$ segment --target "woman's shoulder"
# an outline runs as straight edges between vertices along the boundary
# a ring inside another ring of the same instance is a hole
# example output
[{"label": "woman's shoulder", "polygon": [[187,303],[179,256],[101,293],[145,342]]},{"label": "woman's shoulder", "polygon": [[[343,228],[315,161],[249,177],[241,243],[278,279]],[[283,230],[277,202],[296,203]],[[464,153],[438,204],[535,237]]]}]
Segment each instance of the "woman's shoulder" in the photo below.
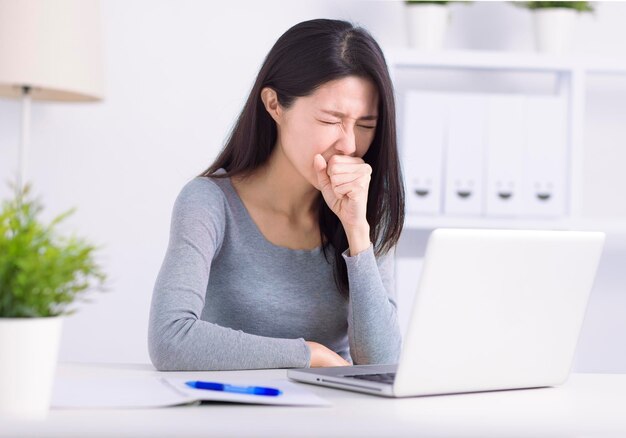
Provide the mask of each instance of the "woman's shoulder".
[{"label": "woman's shoulder", "polygon": [[212,243],[212,247],[219,251],[225,235],[228,214],[225,196],[218,184],[213,178],[205,177],[195,177],[187,182],[180,191],[174,203],[171,220],[171,231],[173,235],[199,242],[206,242],[207,237]]},{"label": "woman's shoulder", "polygon": [[188,181],[183,187],[178,195],[178,199],[185,200],[191,200],[196,201],[204,199],[207,200],[217,200],[223,198],[224,194],[218,183],[214,178],[202,176],[198,176]]},{"label": "woman's shoulder", "polygon": [[178,195],[175,202],[175,210],[180,211],[184,211],[186,215],[195,213],[203,215],[209,213],[213,216],[225,216],[226,203],[225,194],[218,179],[204,176],[199,176],[192,179],[185,184]]}]

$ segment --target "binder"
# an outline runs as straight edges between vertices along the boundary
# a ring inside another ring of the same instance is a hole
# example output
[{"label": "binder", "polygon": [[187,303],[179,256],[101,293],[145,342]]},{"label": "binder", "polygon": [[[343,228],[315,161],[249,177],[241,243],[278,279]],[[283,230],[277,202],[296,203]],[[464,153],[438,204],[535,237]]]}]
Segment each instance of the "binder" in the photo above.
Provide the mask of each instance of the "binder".
[{"label": "binder", "polygon": [[538,217],[557,217],[566,214],[567,174],[567,110],[565,98],[557,96],[527,96],[525,101],[526,125],[526,139],[524,151],[523,170],[523,188],[522,192],[524,213],[529,216]]},{"label": "binder", "polygon": [[522,184],[522,166],[524,155],[525,136],[524,123],[525,110],[524,103],[524,96],[519,94],[494,94],[488,97],[487,106],[487,122],[485,147],[487,175],[485,189],[486,214],[490,216],[518,216],[523,213]]},{"label": "binder", "polygon": [[446,214],[455,215],[479,215],[484,212],[483,203],[483,171],[486,113],[486,95],[467,93],[451,94],[449,105],[449,115],[447,127],[447,139],[445,151],[445,173],[444,210]]},{"label": "binder", "polygon": [[442,160],[447,96],[443,93],[417,91],[413,90],[405,93],[404,118],[404,131],[402,149],[402,160],[406,186],[406,209],[409,214],[439,214],[441,210],[442,172]]}]

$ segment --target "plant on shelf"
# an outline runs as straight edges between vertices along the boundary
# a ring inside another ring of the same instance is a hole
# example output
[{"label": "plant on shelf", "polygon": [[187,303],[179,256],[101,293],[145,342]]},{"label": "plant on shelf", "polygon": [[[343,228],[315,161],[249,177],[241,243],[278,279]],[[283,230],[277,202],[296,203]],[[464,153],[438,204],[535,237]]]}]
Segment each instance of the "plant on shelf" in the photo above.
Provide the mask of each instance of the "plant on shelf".
[{"label": "plant on shelf", "polygon": [[523,2],[509,2],[516,6],[528,9],[533,13],[534,31],[536,49],[540,52],[554,54],[563,54],[570,50],[575,23],[578,18],[579,13],[594,13],[594,7],[591,2],[583,1],[553,1],[549,2],[539,1],[525,1]]},{"label": "plant on shelf", "polygon": [[105,275],[94,259],[96,248],[81,238],[61,236],[56,227],[72,213],[73,209],[59,215],[46,225],[38,218],[43,209],[40,202],[30,198],[30,185],[23,188],[16,189],[14,198],[4,202],[0,211],[0,358],[0,418],[4,417],[30,420],[46,418],[49,409],[62,327],[63,317],[76,311],[68,307],[77,300],[88,301],[83,295],[89,290],[104,290]]},{"label": "plant on shelf", "polygon": [[594,8],[592,2],[584,1],[523,1],[517,2],[510,2],[517,6],[524,7],[533,10],[551,8],[560,8],[571,9],[575,10],[579,12],[593,12]]},{"label": "plant on shelf", "polygon": [[468,4],[472,1],[461,1],[405,0],[405,4],[407,9],[408,34],[410,46],[420,50],[436,51],[442,49],[445,37],[446,30],[450,19],[450,12],[447,6],[451,3],[461,3]]}]

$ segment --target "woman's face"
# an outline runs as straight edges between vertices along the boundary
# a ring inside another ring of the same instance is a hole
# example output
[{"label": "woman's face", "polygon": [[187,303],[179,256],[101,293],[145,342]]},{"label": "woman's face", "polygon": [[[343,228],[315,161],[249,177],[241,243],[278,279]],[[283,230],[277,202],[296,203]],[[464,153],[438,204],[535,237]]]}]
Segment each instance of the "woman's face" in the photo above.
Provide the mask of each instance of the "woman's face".
[{"label": "woman's face", "polygon": [[287,109],[280,108],[280,115],[276,117],[278,132],[278,145],[296,170],[311,184],[317,188],[317,178],[313,163],[315,154],[321,154],[327,162],[334,155],[339,154],[362,158],[368,150],[375,136],[378,113],[378,92],[372,80],[354,76],[344,78],[328,82],[318,88],[313,94],[295,99],[291,107]]}]

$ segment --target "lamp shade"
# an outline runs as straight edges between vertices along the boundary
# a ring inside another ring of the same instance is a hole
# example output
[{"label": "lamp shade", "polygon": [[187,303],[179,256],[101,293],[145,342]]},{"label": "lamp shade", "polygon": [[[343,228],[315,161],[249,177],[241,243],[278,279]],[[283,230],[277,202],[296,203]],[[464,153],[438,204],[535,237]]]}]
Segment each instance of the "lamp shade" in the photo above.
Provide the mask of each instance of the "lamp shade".
[{"label": "lamp shade", "polygon": [[104,97],[104,84],[102,59],[101,29],[99,3],[97,0],[0,0],[0,96],[20,98],[22,94],[22,87],[29,86],[31,98],[37,100],[62,101],[98,101]]}]

